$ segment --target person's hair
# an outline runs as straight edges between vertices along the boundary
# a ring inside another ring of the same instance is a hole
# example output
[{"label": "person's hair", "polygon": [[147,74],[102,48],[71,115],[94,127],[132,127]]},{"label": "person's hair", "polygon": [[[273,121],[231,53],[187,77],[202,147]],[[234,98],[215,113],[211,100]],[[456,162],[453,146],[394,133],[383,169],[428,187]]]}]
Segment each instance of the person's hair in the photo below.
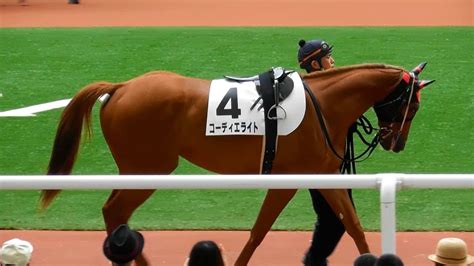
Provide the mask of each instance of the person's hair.
[{"label": "person's hair", "polygon": [[315,70],[311,64],[310,63],[306,64],[305,64],[300,67],[305,70],[307,73],[311,73],[311,72],[315,71]]},{"label": "person's hair", "polygon": [[377,257],[374,255],[370,253],[365,253],[356,258],[353,265],[356,266],[373,266],[377,260]]},{"label": "person's hair", "polygon": [[224,262],[221,251],[217,244],[212,241],[198,241],[193,247],[190,253],[189,258],[188,266],[224,266]]},{"label": "person's hair", "polygon": [[377,260],[375,264],[375,266],[403,266],[404,264],[400,258],[397,255],[393,254],[382,254]]}]

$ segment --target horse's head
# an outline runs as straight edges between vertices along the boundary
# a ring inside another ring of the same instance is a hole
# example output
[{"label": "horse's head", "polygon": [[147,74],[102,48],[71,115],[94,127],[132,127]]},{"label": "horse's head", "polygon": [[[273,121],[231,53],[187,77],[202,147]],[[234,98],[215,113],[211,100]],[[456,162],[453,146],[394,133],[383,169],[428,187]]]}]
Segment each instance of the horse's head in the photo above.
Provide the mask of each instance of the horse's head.
[{"label": "horse's head", "polygon": [[418,74],[423,70],[426,65],[426,61],[417,66],[410,72],[404,72],[402,80],[400,82],[391,93],[380,102],[376,103],[374,107],[377,116],[380,129],[380,143],[385,150],[391,150],[398,153],[404,149],[408,136],[412,120],[415,116],[419,108],[420,102],[420,90],[425,87],[434,82],[434,80],[427,81],[418,79]]}]

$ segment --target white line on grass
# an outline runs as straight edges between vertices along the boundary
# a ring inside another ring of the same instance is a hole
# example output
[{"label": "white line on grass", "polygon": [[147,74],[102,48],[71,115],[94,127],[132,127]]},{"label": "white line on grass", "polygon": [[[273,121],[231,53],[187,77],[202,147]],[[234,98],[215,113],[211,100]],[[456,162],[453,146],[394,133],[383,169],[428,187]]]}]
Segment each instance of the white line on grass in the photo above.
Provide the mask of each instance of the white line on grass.
[{"label": "white line on grass", "polygon": [[12,110],[1,112],[0,113],[0,117],[27,117],[36,116],[36,113],[64,107],[69,103],[71,99],[63,99],[65,100],[61,100],[40,104],[31,106]]}]

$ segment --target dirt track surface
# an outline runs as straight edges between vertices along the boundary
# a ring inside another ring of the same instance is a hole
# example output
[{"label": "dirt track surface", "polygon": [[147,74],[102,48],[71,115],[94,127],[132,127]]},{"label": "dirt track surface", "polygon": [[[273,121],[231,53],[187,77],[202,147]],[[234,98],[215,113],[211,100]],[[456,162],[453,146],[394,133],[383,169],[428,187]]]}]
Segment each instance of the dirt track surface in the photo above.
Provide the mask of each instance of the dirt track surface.
[{"label": "dirt track surface", "polygon": [[[357,1],[339,0],[194,0],[82,0],[80,5],[69,5],[66,0],[28,0],[28,6],[21,6],[14,0],[0,0],[0,27],[80,27],[103,26],[374,26],[473,26],[473,0],[361,0]],[[106,232],[17,231],[2,230],[0,234],[0,242],[16,237],[31,241],[35,249],[31,266],[70,265],[110,265],[102,254],[101,246]],[[153,265],[182,265],[193,244],[199,240],[210,239],[224,245],[229,262],[233,263],[248,237],[249,232],[203,231],[159,231],[157,232],[143,232],[146,240],[145,251]],[[302,255],[308,246],[312,232],[270,232],[255,254],[250,265],[300,265]],[[432,252],[439,238],[450,236],[463,238],[467,242],[472,254],[474,247],[474,233],[445,232],[441,233],[403,233],[397,233],[397,252],[404,260],[406,265],[432,265],[426,261],[426,256]],[[332,265],[351,265],[358,253],[351,239],[346,234],[330,260]],[[367,233],[368,241],[375,253],[380,254],[380,233]]]},{"label": "dirt track surface", "polygon": [[473,0],[357,0],[351,1],[343,0],[215,0],[84,0],[78,5],[67,4],[67,0],[27,0],[28,6],[19,6],[15,0],[0,0],[0,27],[78,27],[101,26],[350,26],[470,26],[474,25],[473,20]]},{"label": "dirt track surface", "polygon": [[[111,266],[102,254],[101,246],[106,232],[18,231],[1,231],[0,242],[15,237],[29,240],[34,245],[34,251],[32,259],[32,266],[47,266],[60,265],[77,266],[82,265]],[[143,232],[145,239],[145,252],[153,265],[182,265],[190,250],[195,242],[206,239],[214,240],[224,246],[226,256],[231,264],[235,261],[248,236],[249,232],[235,231],[162,231],[160,232]],[[250,266],[280,266],[301,265],[300,261],[304,252],[308,248],[311,237],[311,232],[270,232],[252,258]],[[433,253],[439,239],[445,237],[458,237],[464,239],[471,248],[471,255],[474,244],[474,233],[447,232],[437,233],[403,233],[397,233],[397,254],[402,257],[406,266],[425,265],[432,265],[425,259],[428,255]],[[345,266],[352,265],[354,258],[358,255],[357,250],[351,239],[346,234],[330,260],[330,265],[337,266]],[[367,238],[375,254],[380,254],[380,233],[367,233]]]}]

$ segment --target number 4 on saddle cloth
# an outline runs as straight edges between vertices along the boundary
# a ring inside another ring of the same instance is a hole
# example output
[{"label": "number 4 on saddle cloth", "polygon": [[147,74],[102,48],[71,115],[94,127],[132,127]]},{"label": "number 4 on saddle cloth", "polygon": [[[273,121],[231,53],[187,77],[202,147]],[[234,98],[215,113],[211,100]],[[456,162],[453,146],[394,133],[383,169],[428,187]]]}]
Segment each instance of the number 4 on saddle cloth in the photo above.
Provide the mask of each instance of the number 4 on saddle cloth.
[{"label": "number 4 on saddle cloth", "polygon": [[[263,107],[266,101],[270,102],[271,106],[270,118],[275,118],[278,122],[277,130],[279,135],[288,135],[296,129],[303,119],[306,107],[306,103],[304,89],[302,81],[298,73],[291,71],[286,71],[282,70],[281,74],[282,80],[277,83],[271,81],[270,87],[265,87],[260,78],[267,75],[269,80],[272,80],[273,71],[282,68],[276,68],[260,75],[246,78],[230,77],[228,76],[224,79],[219,79],[213,80],[211,84],[208,103],[206,136],[233,135],[265,135],[265,115],[266,113]],[[277,84],[278,98],[276,102],[274,96],[275,84]],[[269,100],[264,99],[265,91],[270,93]],[[273,110],[277,113],[272,115]]]},{"label": "number 4 on saddle cloth", "polygon": [[304,118],[306,106],[306,101],[303,83],[298,73],[278,67],[253,77],[244,78],[228,77],[212,81],[209,95],[206,131],[206,136],[233,135],[264,135],[265,142],[261,173],[270,174],[276,151],[276,144],[278,135],[288,135],[296,129]]}]

